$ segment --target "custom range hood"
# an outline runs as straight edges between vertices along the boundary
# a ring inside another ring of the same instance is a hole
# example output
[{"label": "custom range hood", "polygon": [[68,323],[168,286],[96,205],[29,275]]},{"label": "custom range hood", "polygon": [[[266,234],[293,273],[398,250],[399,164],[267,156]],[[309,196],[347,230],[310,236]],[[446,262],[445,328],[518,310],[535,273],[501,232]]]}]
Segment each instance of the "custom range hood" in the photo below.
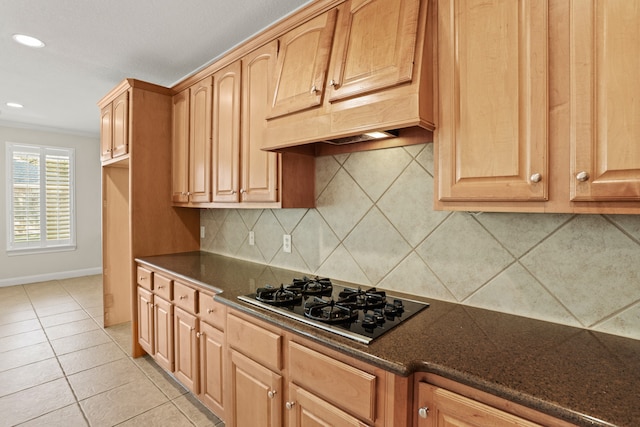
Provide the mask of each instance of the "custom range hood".
[{"label": "custom range hood", "polygon": [[[316,153],[326,151],[326,146],[349,147],[348,151],[354,151],[432,141],[432,132],[435,128],[433,58],[434,10],[428,10],[428,0],[395,0],[391,1],[374,1],[360,8],[348,1],[315,17],[279,38],[274,95],[267,116],[263,149],[271,151],[299,151],[304,146],[313,146]],[[380,141],[374,135],[384,132]]]}]

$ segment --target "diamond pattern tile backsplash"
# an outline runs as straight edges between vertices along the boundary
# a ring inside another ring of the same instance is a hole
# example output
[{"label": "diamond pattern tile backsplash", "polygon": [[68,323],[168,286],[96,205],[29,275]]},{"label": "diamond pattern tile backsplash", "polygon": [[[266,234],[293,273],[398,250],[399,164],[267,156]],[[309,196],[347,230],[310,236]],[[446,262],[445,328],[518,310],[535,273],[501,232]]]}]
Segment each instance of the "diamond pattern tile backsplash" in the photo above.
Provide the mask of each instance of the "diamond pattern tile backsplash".
[{"label": "diamond pattern tile backsplash", "polygon": [[[206,226],[206,236],[201,242],[201,250],[311,274],[443,300],[640,339],[640,215],[593,215],[442,212],[433,210],[433,145],[425,144],[412,146],[316,158],[316,208],[271,210],[235,209],[210,209],[201,211],[201,225]],[[282,252],[282,234],[292,234],[292,254]],[[249,245],[249,230],[255,233],[255,245]]]}]

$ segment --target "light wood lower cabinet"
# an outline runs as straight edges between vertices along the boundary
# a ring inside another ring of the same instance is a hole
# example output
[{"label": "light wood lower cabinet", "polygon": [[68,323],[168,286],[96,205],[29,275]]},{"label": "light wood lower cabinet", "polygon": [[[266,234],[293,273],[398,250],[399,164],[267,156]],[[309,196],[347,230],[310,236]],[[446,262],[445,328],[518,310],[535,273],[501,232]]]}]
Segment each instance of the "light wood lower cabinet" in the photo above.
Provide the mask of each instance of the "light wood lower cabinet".
[{"label": "light wood lower cabinet", "polygon": [[531,409],[435,375],[424,373],[418,373],[415,380],[414,399],[414,427],[423,427],[538,427],[542,426],[553,427],[570,427],[574,425]]},{"label": "light wood lower cabinet", "polygon": [[153,316],[154,322],[154,333],[155,351],[153,355],[158,365],[169,371],[173,371],[174,367],[174,339],[173,330],[174,314],[173,305],[169,302],[155,295],[154,300]]},{"label": "light wood lower cabinet", "polygon": [[174,326],[175,344],[174,348],[175,354],[175,370],[174,375],[179,381],[195,394],[199,394],[199,380],[198,367],[199,363],[198,340],[197,336],[198,332],[198,321],[195,316],[175,306],[174,313]]},{"label": "light wood lower cabinet", "polygon": [[223,414],[224,406],[224,333],[210,325],[204,322],[200,321],[199,325],[200,329],[198,336],[199,340],[200,354],[199,360],[200,380],[200,390],[198,396],[206,406],[210,408],[217,414]]},{"label": "light wood lower cabinet", "polygon": [[289,399],[285,405],[288,411],[287,423],[291,426],[309,427],[314,426],[356,426],[360,427],[364,424],[359,420],[305,389],[294,384],[289,384]]},{"label": "light wood lower cabinet", "polygon": [[138,307],[138,337],[140,345],[148,354],[152,355],[155,353],[154,340],[154,325],[153,294],[149,291],[139,286],[138,291],[137,305]]},{"label": "light wood lower cabinet", "polygon": [[282,427],[282,376],[247,357],[235,350],[231,350],[230,355],[231,397],[231,408],[227,412],[228,420],[226,425],[233,426],[260,427]]}]

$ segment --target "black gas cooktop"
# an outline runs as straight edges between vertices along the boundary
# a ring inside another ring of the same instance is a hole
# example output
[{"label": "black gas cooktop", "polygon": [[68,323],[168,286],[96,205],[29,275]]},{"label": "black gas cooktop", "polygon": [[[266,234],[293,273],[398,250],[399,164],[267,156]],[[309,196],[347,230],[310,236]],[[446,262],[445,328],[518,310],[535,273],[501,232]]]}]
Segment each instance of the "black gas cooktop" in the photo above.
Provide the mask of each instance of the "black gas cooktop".
[{"label": "black gas cooktop", "polygon": [[390,330],[420,311],[428,307],[428,303],[420,302],[388,295],[384,291],[373,288],[351,288],[333,284],[330,279],[316,277],[312,278],[304,277],[286,285],[274,286],[270,285],[257,289],[255,293],[238,297],[241,300],[307,324],[366,344]]}]

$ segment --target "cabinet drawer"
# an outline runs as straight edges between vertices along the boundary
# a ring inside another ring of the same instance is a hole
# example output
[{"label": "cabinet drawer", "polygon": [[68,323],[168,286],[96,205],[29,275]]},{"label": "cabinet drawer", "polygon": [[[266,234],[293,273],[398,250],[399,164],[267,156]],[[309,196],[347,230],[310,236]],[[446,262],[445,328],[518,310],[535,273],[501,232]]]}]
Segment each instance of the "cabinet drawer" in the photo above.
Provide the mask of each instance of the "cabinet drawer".
[{"label": "cabinet drawer", "polygon": [[224,305],[214,301],[213,296],[200,292],[199,293],[198,299],[199,305],[199,310],[198,312],[202,320],[220,330],[224,331],[225,327],[224,327],[226,315],[226,309]]},{"label": "cabinet drawer", "polygon": [[167,300],[171,301],[172,297],[172,289],[173,281],[167,278],[156,273],[154,276],[154,293],[159,296]]},{"label": "cabinet drawer", "polygon": [[153,290],[153,272],[142,267],[138,266],[137,269],[137,284],[144,288],[148,290]]},{"label": "cabinet drawer", "polygon": [[179,282],[174,282],[173,288],[173,301],[175,305],[183,309],[192,313],[197,313],[197,291],[190,287]]},{"label": "cabinet drawer", "polygon": [[319,396],[325,400],[368,422],[374,423],[375,417],[376,387],[376,376],[341,362],[294,342],[289,342],[289,374],[292,381]]},{"label": "cabinet drawer", "polygon": [[227,318],[227,333],[228,344],[232,347],[272,370],[278,372],[281,370],[282,357],[282,339],[281,335],[270,331],[231,314]]}]

